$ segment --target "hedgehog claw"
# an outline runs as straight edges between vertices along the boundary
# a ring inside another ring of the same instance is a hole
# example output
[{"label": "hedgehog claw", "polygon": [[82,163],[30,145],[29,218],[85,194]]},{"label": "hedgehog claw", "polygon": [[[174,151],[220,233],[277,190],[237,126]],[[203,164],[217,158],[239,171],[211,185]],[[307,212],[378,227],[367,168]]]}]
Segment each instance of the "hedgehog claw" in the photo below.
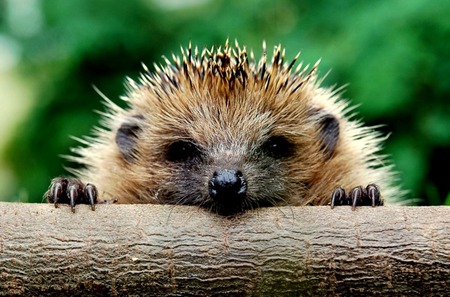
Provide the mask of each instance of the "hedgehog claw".
[{"label": "hedgehog claw", "polygon": [[95,185],[91,184],[87,184],[84,190],[85,194],[85,197],[89,200],[87,201],[91,206],[91,208],[94,212],[95,210],[95,205],[97,202],[97,191]]},{"label": "hedgehog claw", "polygon": [[348,198],[351,202],[352,208],[352,210],[355,210],[357,205],[361,205],[363,193],[362,187],[360,186],[353,188]]},{"label": "hedgehog claw", "polygon": [[369,184],[366,189],[367,196],[370,200],[372,208],[373,207],[377,206],[381,206],[384,204],[383,201],[380,196],[380,192],[378,187],[374,184]]},{"label": "hedgehog claw", "polygon": [[59,207],[58,206],[58,202],[61,200],[64,200],[66,196],[66,191],[68,182],[67,179],[63,178],[56,178],[54,179],[53,179],[48,191],[46,192],[45,197],[46,197],[48,202],[54,204],[55,208]]},{"label": "hedgehog claw", "polygon": [[371,206],[373,207],[378,206],[382,206],[384,203],[380,196],[380,192],[378,186],[374,184],[370,184],[365,188],[360,186],[353,188],[350,192],[348,196],[346,196],[345,191],[342,187],[339,187],[334,190],[331,197],[331,208],[334,208],[336,206],[347,205],[351,205],[353,211],[358,206]]},{"label": "hedgehog claw", "polygon": [[346,196],[345,191],[342,187],[338,187],[333,191],[331,201],[331,206],[332,210],[335,206],[338,206],[343,205],[346,201]]},{"label": "hedgehog claw", "polygon": [[58,207],[58,203],[57,205],[60,196],[63,191],[63,184],[60,182],[56,183],[55,182],[52,198],[53,198],[53,202],[55,206],[55,208]]},{"label": "hedgehog claw", "polygon": [[77,192],[74,186],[70,186],[72,187],[69,187],[69,202],[72,212],[75,212],[75,202],[77,199]]},{"label": "hedgehog claw", "polygon": [[75,212],[75,206],[78,204],[89,204],[92,210],[95,210],[95,204],[97,204],[97,192],[96,188],[93,184],[89,184],[85,185],[80,181],[76,179],[67,179],[59,177],[52,180],[51,184],[48,191],[44,195],[48,202],[53,204],[58,208],[58,203],[69,204],[73,213]]}]

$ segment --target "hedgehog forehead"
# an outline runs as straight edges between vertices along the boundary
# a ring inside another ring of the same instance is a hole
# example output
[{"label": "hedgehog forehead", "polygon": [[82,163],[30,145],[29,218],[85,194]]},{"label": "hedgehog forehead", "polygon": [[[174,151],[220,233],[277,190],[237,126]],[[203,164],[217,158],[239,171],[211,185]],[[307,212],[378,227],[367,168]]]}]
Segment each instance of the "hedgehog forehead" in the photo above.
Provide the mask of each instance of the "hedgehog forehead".
[{"label": "hedgehog forehead", "polygon": [[187,136],[207,146],[214,146],[220,143],[226,143],[231,144],[235,142],[240,143],[245,143],[252,142],[266,133],[276,123],[276,119],[271,111],[264,105],[253,100],[255,98],[247,98],[245,94],[237,94],[237,97],[224,98],[217,94],[209,94],[184,106],[184,110],[171,108],[164,110],[167,116],[166,121],[172,122],[172,126],[183,123],[178,132]]},{"label": "hedgehog forehead", "polygon": [[290,130],[289,133],[300,132],[301,120],[305,118],[306,106],[305,98],[297,96],[287,97],[280,94],[282,98],[263,92],[259,89],[247,88],[226,97],[217,92],[205,91],[194,93],[188,92],[167,98],[164,103],[159,104],[148,110],[149,121],[154,124],[156,135],[168,135],[169,141],[177,138],[190,139],[207,148],[233,146],[240,146],[247,147],[260,143],[274,134],[284,134],[280,127],[284,127]]}]

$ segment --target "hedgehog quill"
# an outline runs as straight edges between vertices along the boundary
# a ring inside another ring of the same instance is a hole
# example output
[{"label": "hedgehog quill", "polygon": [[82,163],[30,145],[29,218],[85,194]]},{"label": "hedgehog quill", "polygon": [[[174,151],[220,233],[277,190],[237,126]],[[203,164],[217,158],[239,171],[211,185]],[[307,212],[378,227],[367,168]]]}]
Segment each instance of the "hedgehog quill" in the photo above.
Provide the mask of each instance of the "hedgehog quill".
[{"label": "hedgehog quill", "polygon": [[71,170],[74,178],[59,177],[52,180],[49,189],[44,195],[50,203],[69,203],[74,211],[75,204],[90,204],[95,210],[95,204],[113,200],[119,203],[142,203],[196,205],[222,215],[229,215],[260,207],[288,205],[350,205],[354,208],[363,205],[377,206],[384,203],[380,191],[386,199],[400,195],[392,165],[385,165],[386,158],[379,153],[383,139],[372,127],[367,127],[347,114],[353,109],[340,96],[338,89],[322,87],[317,72],[318,63],[311,67],[299,65],[295,67],[299,54],[291,61],[285,61],[285,50],[276,45],[269,62],[264,42],[262,57],[258,60],[237,43],[231,47],[227,41],[223,47],[199,50],[190,46],[181,50],[181,57],[173,54],[172,61],[164,57],[165,65],[156,65],[153,73],[145,67],[139,81],[127,80],[127,96],[121,98],[129,104],[124,110],[103,96],[108,109],[103,115],[102,127],[94,130],[95,136],[80,139],[82,146],[74,149],[70,160],[84,165],[83,169]]}]

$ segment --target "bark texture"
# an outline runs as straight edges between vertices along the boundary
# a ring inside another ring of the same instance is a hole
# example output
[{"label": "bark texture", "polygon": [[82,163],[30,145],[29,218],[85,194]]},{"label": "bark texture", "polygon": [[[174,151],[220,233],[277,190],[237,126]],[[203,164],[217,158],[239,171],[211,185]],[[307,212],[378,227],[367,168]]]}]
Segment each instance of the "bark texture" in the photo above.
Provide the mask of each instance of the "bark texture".
[{"label": "bark texture", "polygon": [[89,295],[201,296],[220,295],[233,296],[372,296],[400,296],[448,295],[450,285],[450,207],[361,207],[354,211],[347,207],[287,207],[260,209],[235,217],[222,217],[194,207],[158,205],[99,205],[94,213],[88,206],[78,206],[74,215],[66,205],[56,209],[50,204],[0,203],[0,295]]}]

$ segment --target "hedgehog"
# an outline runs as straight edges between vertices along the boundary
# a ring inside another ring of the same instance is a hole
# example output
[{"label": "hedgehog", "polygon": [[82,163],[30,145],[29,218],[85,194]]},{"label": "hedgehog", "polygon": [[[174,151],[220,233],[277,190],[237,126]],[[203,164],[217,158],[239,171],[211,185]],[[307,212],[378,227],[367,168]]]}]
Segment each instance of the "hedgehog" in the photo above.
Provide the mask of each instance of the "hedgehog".
[{"label": "hedgehog", "polygon": [[208,48],[199,51],[198,47],[181,48],[181,57],[172,53],[172,61],[163,56],[164,64],[155,65],[153,73],[143,64],[144,71],[138,80],[126,79],[127,96],[121,97],[128,105],[122,109],[97,90],[104,100],[106,107],[100,127],[94,128],[93,136],[78,139],[81,143],[67,158],[84,166],[78,169],[69,170],[73,178],[58,177],[52,180],[45,198],[56,206],[60,203],[70,204],[73,212],[76,204],[90,204],[93,210],[98,203],[142,203],[198,206],[222,215],[232,215],[260,207],[277,206],[329,205],[376,206],[394,202],[392,198],[401,195],[393,167],[380,152],[384,139],[375,127],[365,127],[354,115],[348,101],[341,98],[342,88],[322,87],[323,78],[318,77],[319,60],[314,66],[300,64],[296,66],[300,53],[291,61],[285,60],[285,49],[280,45],[274,46],[273,55],[268,62],[265,41],[261,58],[256,61],[252,51],[248,52],[236,42],[233,47],[227,40],[223,46]]}]

